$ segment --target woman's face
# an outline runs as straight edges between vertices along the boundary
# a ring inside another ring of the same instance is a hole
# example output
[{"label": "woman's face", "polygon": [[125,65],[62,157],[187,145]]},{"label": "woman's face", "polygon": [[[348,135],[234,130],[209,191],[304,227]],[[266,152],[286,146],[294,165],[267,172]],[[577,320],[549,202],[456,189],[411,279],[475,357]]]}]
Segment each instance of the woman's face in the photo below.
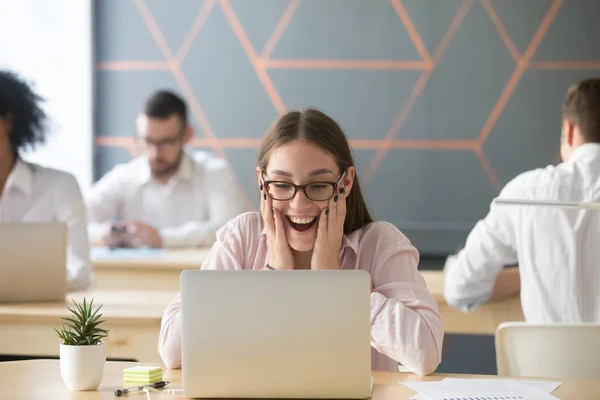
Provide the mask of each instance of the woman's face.
[{"label": "woman's face", "polygon": [[[349,193],[354,176],[354,168],[350,167],[345,173],[344,177],[340,182],[340,178],[343,172],[339,170],[334,158],[330,153],[309,142],[297,140],[274,149],[271,153],[266,171],[261,171],[258,167],[259,182],[266,181],[282,181],[278,184],[274,183],[270,185],[269,193],[282,196],[286,193],[293,193],[294,188],[288,184],[292,183],[298,185],[312,185],[307,189],[312,197],[327,196],[331,190],[329,185],[318,185],[323,182],[338,183],[338,187],[345,187],[345,193]],[[303,252],[312,250],[316,239],[319,219],[322,210],[328,206],[329,200],[316,201],[308,198],[303,190],[299,189],[291,200],[273,200],[273,207],[278,209],[282,216],[286,237],[291,248],[296,251]]]}]

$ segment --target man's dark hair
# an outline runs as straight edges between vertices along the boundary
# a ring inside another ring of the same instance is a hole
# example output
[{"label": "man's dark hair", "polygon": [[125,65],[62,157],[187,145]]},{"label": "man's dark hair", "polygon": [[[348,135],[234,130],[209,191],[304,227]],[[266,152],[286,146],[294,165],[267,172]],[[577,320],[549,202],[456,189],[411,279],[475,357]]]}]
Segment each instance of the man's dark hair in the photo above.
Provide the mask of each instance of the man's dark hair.
[{"label": "man's dark hair", "polygon": [[569,88],[562,109],[563,119],[566,119],[578,125],[581,133],[586,142],[600,142],[600,78],[589,78],[581,81]]},{"label": "man's dark hair", "polygon": [[37,94],[36,94],[28,84],[13,72],[5,70],[0,70],[0,118],[10,118],[12,122],[12,129],[9,136],[9,140],[14,153],[17,154],[22,150],[28,147],[34,148],[36,144],[45,143],[46,129],[46,114],[39,104],[44,100]]},{"label": "man's dark hair", "polygon": [[151,95],[151,96],[146,102],[144,106],[143,113],[149,117],[153,118],[166,119],[173,115],[177,115],[181,119],[183,124],[187,124],[187,107],[183,99],[173,92],[166,90],[160,90]]}]

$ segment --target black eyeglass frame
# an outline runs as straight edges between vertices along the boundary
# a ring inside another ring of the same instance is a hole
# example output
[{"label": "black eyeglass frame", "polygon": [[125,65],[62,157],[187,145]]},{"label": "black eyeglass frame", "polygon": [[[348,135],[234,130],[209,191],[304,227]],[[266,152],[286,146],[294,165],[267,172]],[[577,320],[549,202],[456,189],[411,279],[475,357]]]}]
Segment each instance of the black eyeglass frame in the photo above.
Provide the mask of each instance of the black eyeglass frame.
[{"label": "black eyeglass frame", "polygon": [[[261,174],[265,193],[274,200],[279,201],[289,201],[293,199],[299,190],[303,191],[306,197],[312,201],[329,201],[335,194],[335,192],[343,178],[345,177],[347,171],[344,171],[340,177],[336,182],[322,181],[317,181],[302,185],[297,185],[288,181],[272,180],[264,181],[264,175]],[[316,200],[310,197],[307,192],[306,188],[311,185],[315,185],[316,184],[325,184],[333,186],[332,194],[326,199],[322,199]],[[268,190],[268,186],[272,184],[276,184],[280,183],[293,186],[294,188],[294,192],[290,198],[284,199],[278,199],[274,197],[270,194]]]},{"label": "black eyeglass frame", "polygon": [[150,147],[154,147],[160,150],[162,150],[175,147],[175,146],[179,145],[184,138],[185,132],[183,129],[181,132],[174,136],[154,141],[146,139],[148,138],[137,136],[135,137],[135,141],[136,147],[138,151],[142,151]]}]

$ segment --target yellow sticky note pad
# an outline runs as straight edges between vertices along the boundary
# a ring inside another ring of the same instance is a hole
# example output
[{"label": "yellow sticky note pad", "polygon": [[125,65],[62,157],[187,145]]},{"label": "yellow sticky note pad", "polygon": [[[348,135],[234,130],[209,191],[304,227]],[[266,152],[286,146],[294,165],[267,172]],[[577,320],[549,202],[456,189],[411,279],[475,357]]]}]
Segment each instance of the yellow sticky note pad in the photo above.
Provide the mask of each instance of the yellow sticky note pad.
[{"label": "yellow sticky note pad", "polygon": [[162,380],[162,368],[154,366],[138,366],[129,368],[123,370],[123,380],[127,382],[134,383],[144,384],[157,382]]},{"label": "yellow sticky note pad", "polygon": [[132,374],[150,374],[158,372],[162,372],[162,368],[159,366],[136,366],[130,368],[124,369],[124,373],[127,374],[131,373]]}]

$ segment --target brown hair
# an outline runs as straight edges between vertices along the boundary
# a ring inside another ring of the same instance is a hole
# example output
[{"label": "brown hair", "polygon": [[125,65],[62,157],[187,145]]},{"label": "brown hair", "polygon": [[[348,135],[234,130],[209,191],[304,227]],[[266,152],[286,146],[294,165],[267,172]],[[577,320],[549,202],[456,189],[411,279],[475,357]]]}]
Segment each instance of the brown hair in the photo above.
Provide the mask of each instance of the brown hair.
[{"label": "brown hair", "polygon": [[[340,171],[344,171],[349,167],[354,165],[352,154],[346,137],[337,123],[321,111],[314,109],[306,109],[299,111],[290,111],[278,118],[270,128],[263,139],[258,159],[258,165],[261,170],[266,170],[270,154],[272,150],[295,140],[302,140],[314,144],[327,151],[334,157]],[[353,185],[347,199],[347,210],[344,225],[344,234],[348,234],[363,227],[372,221],[363,197],[358,178],[355,173]]]},{"label": "brown hair", "polygon": [[600,142],[600,78],[589,78],[581,81],[568,89],[562,109],[563,119],[567,119],[578,126],[583,137],[586,142]]}]

